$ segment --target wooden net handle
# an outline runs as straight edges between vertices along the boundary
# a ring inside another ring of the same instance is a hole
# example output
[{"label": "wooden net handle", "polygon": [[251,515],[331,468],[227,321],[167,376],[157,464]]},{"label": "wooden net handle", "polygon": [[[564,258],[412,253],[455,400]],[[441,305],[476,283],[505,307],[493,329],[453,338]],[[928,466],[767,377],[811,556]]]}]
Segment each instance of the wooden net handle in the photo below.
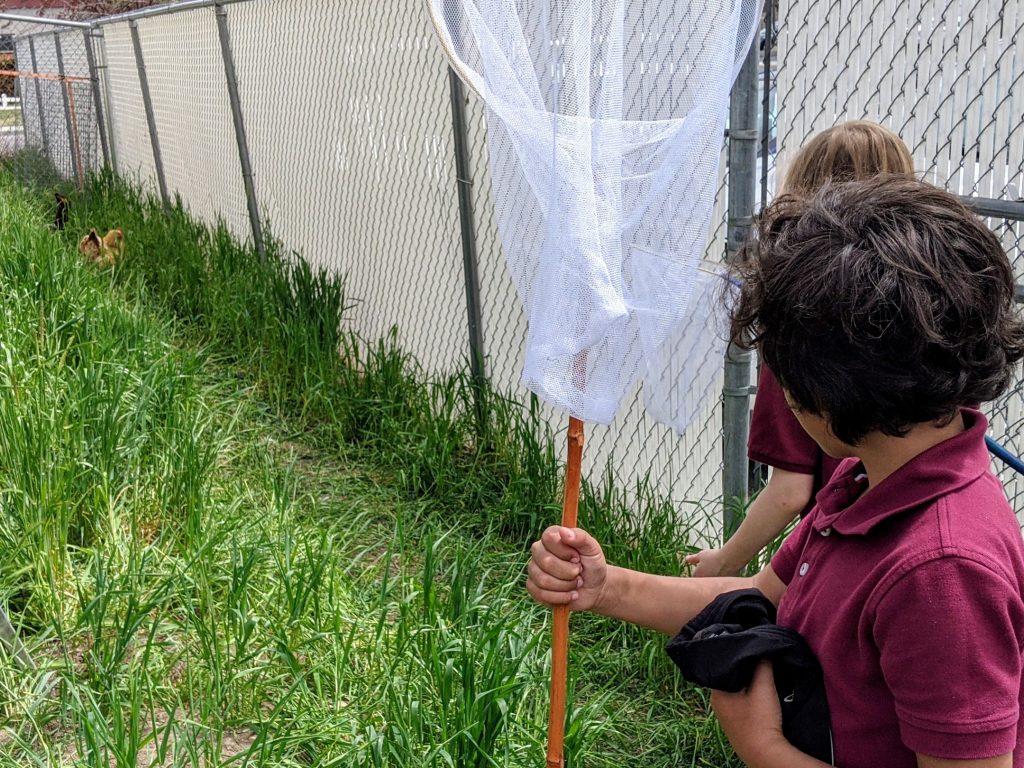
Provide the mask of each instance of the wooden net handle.
[{"label": "wooden net handle", "polygon": [[[564,745],[569,627],[569,606],[555,606],[554,611],[552,637],[552,670],[548,735],[547,768],[564,768],[563,749]],[[575,418],[570,418],[568,432],[568,461],[561,526],[572,528],[577,526],[584,430],[583,422]]]}]

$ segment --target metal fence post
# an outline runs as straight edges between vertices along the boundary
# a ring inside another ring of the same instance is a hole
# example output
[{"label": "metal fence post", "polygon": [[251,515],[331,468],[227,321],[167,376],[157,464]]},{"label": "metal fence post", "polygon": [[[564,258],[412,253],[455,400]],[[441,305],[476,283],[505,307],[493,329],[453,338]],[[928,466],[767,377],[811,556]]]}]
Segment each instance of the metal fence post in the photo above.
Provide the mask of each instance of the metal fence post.
[{"label": "metal fence post", "polygon": [[66,75],[61,41],[59,32],[54,32],[53,34],[63,104],[64,109],[69,151],[79,189],[83,189],[84,183],[83,172],[80,163],[76,162],[76,148],[78,139],[72,117],[72,106],[70,102],[68,81],[65,79]]},{"label": "metal fence post", "polygon": [[96,121],[100,140],[104,166],[109,166],[110,162],[107,135],[104,122],[104,118],[97,65],[92,45],[93,39],[92,30],[83,30],[83,36],[86,54],[90,75],[91,87]]},{"label": "metal fence post", "polygon": [[[52,161],[49,145],[46,122],[40,88],[40,78],[33,78],[38,114],[42,146],[45,155]],[[39,74],[34,36],[29,36],[29,42],[30,54],[33,73]]]},{"label": "metal fence post", "polygon": [[450,66],[448,72],[449,80],[455,159],[456,180],[458,196],[469,337],[471,374],[478,389],[478,416],[483,416],[480,398],[486,379],[484,356],[484,343],[474,215],[472,203],[470,170],[465,111],[466,96],[463,84],[456,72]]},{"label": "metal fence post", "polygon": [[[757,178],[757,162],[756,151],[759,134],[757,123],[758,91],[758,47],[755,42],[750,48],[732,90],[730,106],[728,160],[728,203],[727,260],[733,264],[739,257],[739,251],[747,237],[752,224]],[[748,492],[747,440],[749,432],[750,381],[752,352],[730,344],[726,354],[723,393],[723,532],[728,536],[738,524],[737,505],[746,501]]]},{"label": "metal fence post", "polygon": [[145,112],[150,136],[159,190],[164,207],[169,210],[170,204],[164,173],[155,117],[147,78],[137,20],[133,18],[129,20],[129,25]]},{"label": "metal fence post", "polygon": [[106,133],[111,167],[116,174],[120,171],[118,159],[116,134],[114,129],[113,114],[111,103],[111,91],[109,69],[107,62],[105,35],[102,27],[93,27],[93,37],[103,42],[98,46],[103,59],[96,66],[102,73],[102,84],[101,93],[103,102]]},{"label": "metal fence post", "polygon": [[768,204],[768,181],[770,169],[769,161],[771,138],[771,108],[772,78],[771,67],[772,51],[775,41],[775,0],[766,0],[765,5],[763,65],[761,148],[762,163],[761,176],[761,193],[760,204],[762,208]]},{"label": "metal fence post", "polygon": [[254,245],[261,261],[267,260],[260,217],[255,191],[249,150],[239,95],[236,70],[231,47],[227,18],[227,10],[223,2],[219,1],[215,3],[215,13],[234,128]]}]

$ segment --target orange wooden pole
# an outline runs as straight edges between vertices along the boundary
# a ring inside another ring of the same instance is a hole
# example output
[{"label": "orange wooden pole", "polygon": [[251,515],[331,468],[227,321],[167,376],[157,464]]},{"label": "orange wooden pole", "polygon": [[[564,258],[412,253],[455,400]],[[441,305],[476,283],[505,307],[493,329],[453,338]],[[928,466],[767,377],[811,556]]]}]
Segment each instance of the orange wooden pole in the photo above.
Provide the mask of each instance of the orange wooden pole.
[{"label": "orange wooden pole", "polygon": [[[552,637],[552,671],[548,735],[547,768],[564,768],[564,736],[565,732],[569,627],[569,606],[555,606],[554,611]],[[561,526],[572,528],[577,526],[584,430],[583,422],[571,417],[569,421],[567,470]]]}]

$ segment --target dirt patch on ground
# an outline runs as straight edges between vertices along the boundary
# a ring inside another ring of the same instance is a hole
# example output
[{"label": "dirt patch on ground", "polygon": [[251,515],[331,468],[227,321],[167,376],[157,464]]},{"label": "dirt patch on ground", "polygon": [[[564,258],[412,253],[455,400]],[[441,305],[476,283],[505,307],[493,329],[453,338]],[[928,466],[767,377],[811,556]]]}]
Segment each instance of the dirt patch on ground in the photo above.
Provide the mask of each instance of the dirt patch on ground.
[{"label": "dirt patch on ground", "polygon": [[[158,712],[147,718],[141,737],[142,745],[137,754],[135,763],[138,768],[169,768],[174,765],[186,764],[198,768],[220,765],[249,752],[257,740],[257,733],[250,729],[231,729],[219,734],[220,747],[216,750],[217,735],[203,728],[190,719],[187,712],[180,708],[172,716],[165,712]],[[48,725],[44,733],[54,750],[60,754],[65,765],[76,765],[83,757],[74,734],[65,726],[55,722]],[[122,765],[115,756],[110,756],[106,762],[112,768]],[[214,750],[219,756],[212,760],[207,757]],[[190,758],[192,754],[198,755],[198,763]]]}]

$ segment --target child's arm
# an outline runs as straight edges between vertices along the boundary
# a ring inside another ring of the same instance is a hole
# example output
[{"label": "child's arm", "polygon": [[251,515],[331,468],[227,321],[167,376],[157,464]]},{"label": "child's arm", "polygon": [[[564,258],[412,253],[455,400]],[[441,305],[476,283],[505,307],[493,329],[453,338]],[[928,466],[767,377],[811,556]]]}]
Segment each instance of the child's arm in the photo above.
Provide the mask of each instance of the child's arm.
[{"label": "child's arm", "polygon": [[814,478],[810,475],[774,468],[767,484],[751,505],[744,520],[734,534],[721,548],[704,550],[685,559],[688,564],[696,566],[693,572],[693,576],[735,576],[804,509],[810,500]]},{"label": "child's arm", "polygon": [[590,611],[672,635],[694,617],[719,594],[737,589],[756,587],[777,605],[786,587],[770,567],[754,577],[705,579],[660,576],[607,565],[599,543],[584,530],[551,526],[534,545],[528,569],[527,589],[537,601],[550,606],[565,605],[576,611]]},{"label": "child's arm", "polygon": [[[762,663],[757,670],[751,685],[747,690],[737,693],[713,692],[711,699],[712,706],[724,732],[738,755],[749,768],[822,768],[829,765],[797,750],[783,737],[781,712],[770,663]],[[950,760],[932,757],[916,753],[918,768],[1012,768],[1012,753],[992,758],[961,760]]]},{"label": "child's arm", "polygon": [[822,768],[828,765],[800,751],[787,741],[783,734],[781,709],[770,662],[761,662],[756,670],[750,686],[744,691],[733,693],[712,691],[711,704],[724,733],[737,754],[749,768]]},{"label": "child's arm", "polygon": [[992,758],[968,760],[945,759],[927,756],[917,753],[917,761],[919,768],[1013,768],[1013,757],[1012,753]]}]

